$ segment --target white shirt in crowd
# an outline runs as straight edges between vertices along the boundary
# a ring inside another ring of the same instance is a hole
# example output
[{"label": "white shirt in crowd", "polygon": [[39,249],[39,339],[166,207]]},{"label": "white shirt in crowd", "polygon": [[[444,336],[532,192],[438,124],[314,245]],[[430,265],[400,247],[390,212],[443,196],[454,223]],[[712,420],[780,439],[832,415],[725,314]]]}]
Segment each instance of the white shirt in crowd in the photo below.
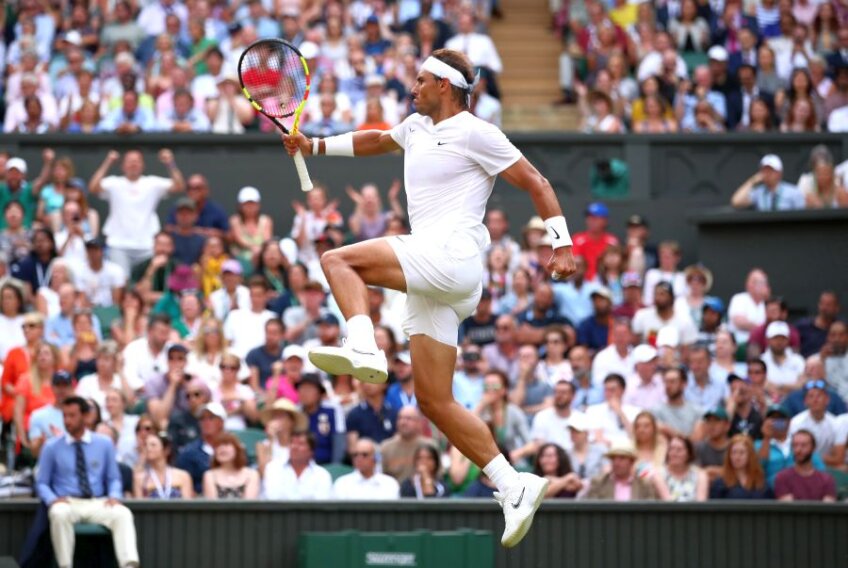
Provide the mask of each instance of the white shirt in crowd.
[{"label": "white shirt in crowd", "polygon": [[687,293],[688,289],[684,273],[679,271],[672,273],[663,271],[658,268],[651,268],[645,273],[643,291],[643,304],[651,307],[654,303],[654,291],[657,284],[661,282],[667,282],[671,284],[675,298],[681,298]]},{"label": "white shirt in crowd", "polygon": [[553,407],[549,407],[540,411],[533,417],[531,429],[531,437],[534,441],[542,443],[554,443],[566,450],[571,451],[573,444],[568,426],[570,418],[576,414],[582,414],[578,411],[572,410],[569,418],[564,418],[558,415]]},{"label": "white shirt in crowd", "polygon": [[148,381],[162,375],[167,369],[167,344],[156,357],[151,351],[146,337],[141,337],[127,344],[123,352],[124,365],[123,374],[130,388],[135,391],[143,388]]},{"label": "white shirt in crowd", "polygon": [[[220,365],[222,357],[220,353],[215,356],[210,360],[204,355],[200,355],[194,351],[188,353],[186,368],[186,373],[192,376],[201,378],[210,388],[215,388],[220,383],[221,377]],[[244,381],[248,379],[250,375],[250,368],[242,358],[237,376],[240,380]]]},{"label": "white shirt in crowd", "polygon": [[371,477],[366,479],[357,469],[356,470],[338,478],[335,482],[333,488],[333,498],[343,500],[391,500],[400,498],[400,488],[398,482],[392,477],[382,473],[375,472]]},{"label": "white shirt in crowd", "polygon": [[[621,422],[617,414],[611,410],[607,402],[592,405],[587,408],[585,413],[593,436],[600,429],[603,433],[604,440],[610,441],[620,438],[629,437],[627,430]],[[621,408],[626,418],[632,423],[641,410],[637,407],[622,403]]]},{"label": "white shirt in crowd", "polygon": [[154,236],[162,228],[156,211],[159,202],[167,193],[173,184],[171,179],[163,177],[145,175],[132,182],[124,176],[109,176],[102,179],[103,197],[109,202],[109,213],[103,228],[109,246],[131,249],[152,249]]},{"label": "white shirt in crowd", "polygon": [[632,350],[628,349],[626,356],[621,357],[614,345],[609,345],[596,354],[592,364],[592,383],[600,387],[608,375],[615,373],[620,375],[625,378],[632,374],[635,368],[635,362],[632,355]]},{"label": "white shirt in crowd", "polygon": [[329,472],[312,461],[298,478],[289,462],[281,459],[272,459],[266,467],[263,483],[263,495],[265,499],[274,500],[327,500],[331,498],[333,485],[332,478]]},{"label": "white shirt in crowd", "polygon": [[[228,404],[237,405],[246,401],[254,400],[256,395],[252,388],[245,384],[240,383],[236,385],[236,398],[225,402],[221,397],[220,386],[212,389],[212,401],[222,403],[225,409],[229,411]],[[228,415],[224,423],[224,429],[227,431],[235,431],[244,430],[248,427],[245,418],[242,414],[237,414],[233,415]]]},{"label": "white shirt in crowd", "polygon": [[230,351],[243,359],[250,350],[265,343],[265,323],[277,316],[269,310],[264,310],[258,313],[251,311],[249,303],[245,308],[234,310],[227,316],[223,329],[225,338],[230,342]]},{"label": "white shirt in crowd", "polygon": [[[85,398],[94,400],[98,405],[101,411],[105,411],[105,404],[107,391],[101,390],[98,375],[94,373],[83,377],[79,381],[75,390],[76,395]],[[120,375],[115,373],[109,388],[121,390],[122,385]]]},{"label": "white shirt in crowd", "polygon": [[503,69],[502,62],[495,45],[491,38],[487,35],[478,33],[470,33],[466,34],[457,34],[445,43],[445,48],[460,51],[466,54],[474,66],[486,67],[495,73],[500,73]]},{"label": "white shirt in crowd", "polygon": [[789,435],[790,439],[796,432],[803,429],[811,432],[815,438],[816,442],[816,452],[823,456],[830,452],[831,448],[837,443],[845,443],[844,439],[840,442],[837,439],[837,432],[843,431],[835,416],[827,411],[821,421],[816,421],[809,410],[805,410],[792,418],[790,422]]},{"label": "white shirt in crowd", "polygon": [[737,343],[747,343],[750,335],[750,331],[742,330],[733,324],[733,319],[737,316],[744,316],[756,326],[764,324],[766,320],[765,307],[765,302],[756,303],[752,297],[748,292],[736,293],[732,298],[728,307],[728,329],[733,332]]},{"label": "white shirt in crowd", "polygon": [[766,366],[767,378],[768,382],[778,385],[793,385],[797,383],[805,368],[805,361],[803,357],[795,353],[790,348],[786,348],[785,358],[782,364],[778,364],[774,357],[773,352],[769,348],[764,352],[761,357]]},{"label": "white shirt in crowd", "polygon": [[221,321],[225,321],[229,312],[237,308],[246,308],[250,306],[250,298],[249,289],[243,285],[238,285],[235,290],[235,294],[237,306],[233,306],[227,291],[223,288],[214,291],[210,294],[209,299],[215,318]]},{"label": "white shirt in crowd", "polygon": [[109,260],[104,259],[101,269],[95,272],[88,263],[73,265],[73,271],[76,289],[86,295],[94,305],[108,307],[114,304],[112,292],[114,288],[121,288],[126,285],[127,277],[121,266]]},{"label": "white shirt in crowd", "polygon": [[26,340],[22,332],[23,316],[21,315],[10,317],[0,316],[0,363],[6,359],[9,350],[26,344]]},{"label": "white shirt in crowd", "polygon": [[652,343],[661,329],[667,326],[677,329],[680,345],[692,345],[697,339],[698,330],[688,311],[674,308],[672,317],[668,320],[661,319],[655,306],[650,306],[638,310],[633,318],[632,327],[633,332],[639,335],[643,342]]},{"label": "white shirt in crowd", "polygon": [[[489,234],[483,223],[487,202],[493,188],[496,176],[519,160],[522,155],[498,128],[465,111],[434,125],[430,118],[416,113],[411,115],[390,131],[393,139],[405,151],[404,174],[410,224],[413,234],[431,236],[435,245],[451,242],[457,245],[468,240],[456,238],[458,233],[475,241],[480,251],[489,244]],[[461,255],[471,251],[456,251]]]}]

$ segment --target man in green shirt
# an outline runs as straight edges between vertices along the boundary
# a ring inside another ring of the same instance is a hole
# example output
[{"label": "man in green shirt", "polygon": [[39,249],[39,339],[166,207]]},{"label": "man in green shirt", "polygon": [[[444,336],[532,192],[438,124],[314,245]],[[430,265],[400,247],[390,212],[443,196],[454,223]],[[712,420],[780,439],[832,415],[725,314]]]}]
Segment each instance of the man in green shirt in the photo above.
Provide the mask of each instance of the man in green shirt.
[{"label": "man in green shirt", "polygon": [[[6,174],[6,179],[4,183],[0,183],[0,212],[4,212],[7,205],[12,201],[19,201],[24,209],[24,219],[23,224],[26,229],[31,228],[36,214],[38,202],[38,193],[30,182],[26,181],[27,165],[25,161],[17,156],[7,160],[5,168]],[[5,216],[0,214],[0,231],[6,228]]]}]

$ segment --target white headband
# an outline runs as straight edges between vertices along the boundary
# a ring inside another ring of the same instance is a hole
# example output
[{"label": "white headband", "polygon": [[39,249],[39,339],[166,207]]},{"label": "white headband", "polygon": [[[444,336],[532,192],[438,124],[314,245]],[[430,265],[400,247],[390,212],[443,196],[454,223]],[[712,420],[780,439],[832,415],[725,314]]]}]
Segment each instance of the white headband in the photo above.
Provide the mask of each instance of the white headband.
[{"label": "white headband", "polygon": [[463,76],[461,72],[440,60],[430,56],[424,62],[421,67],[421,71],[427,71],[440,78],[448,79],[451,84],[461,89],[470,90],[471,87]]}]

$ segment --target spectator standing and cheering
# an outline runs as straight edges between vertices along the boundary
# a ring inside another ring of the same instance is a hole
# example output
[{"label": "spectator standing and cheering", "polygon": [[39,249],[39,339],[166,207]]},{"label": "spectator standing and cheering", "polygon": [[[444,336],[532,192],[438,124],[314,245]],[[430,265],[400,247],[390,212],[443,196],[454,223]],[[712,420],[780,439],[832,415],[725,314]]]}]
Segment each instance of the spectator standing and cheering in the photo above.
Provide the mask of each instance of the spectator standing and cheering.
[{"label": "spectator standing and cheering", "polygon": [[164,149],[159,152],[159,159],[169,171],[170,178],[148,175],[144,175],[144,159],[140,151],[132,150],[125,153],[122,164],[122,176],[106,176],[108,170],[121,158],[117,151],[110,151],[89,182],[90,191],[96,195],[104,194],[109,203],[109,215],[102,229],[107,238],[111,259],[123,268],[125,274],[130,274],[133,265],[152,257],[154,236],[160,231],[160,223],[155,211],[158,204],[167,194],[182,192],[185,186],[183,175],[177,166],[172,151]]}]

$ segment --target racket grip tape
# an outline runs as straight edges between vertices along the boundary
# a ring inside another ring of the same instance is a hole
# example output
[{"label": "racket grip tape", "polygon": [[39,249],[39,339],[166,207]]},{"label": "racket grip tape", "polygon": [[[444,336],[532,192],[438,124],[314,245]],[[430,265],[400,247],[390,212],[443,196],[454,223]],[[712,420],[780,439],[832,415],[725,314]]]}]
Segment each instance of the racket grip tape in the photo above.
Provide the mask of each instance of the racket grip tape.
[{"label": "racket grip tape", "polygon": [[302,191],[307,192],[313,189],[313,184],[309,175],[305,161],[301,151],[298,151],[293,157],[294,163],[300,180]]}]

